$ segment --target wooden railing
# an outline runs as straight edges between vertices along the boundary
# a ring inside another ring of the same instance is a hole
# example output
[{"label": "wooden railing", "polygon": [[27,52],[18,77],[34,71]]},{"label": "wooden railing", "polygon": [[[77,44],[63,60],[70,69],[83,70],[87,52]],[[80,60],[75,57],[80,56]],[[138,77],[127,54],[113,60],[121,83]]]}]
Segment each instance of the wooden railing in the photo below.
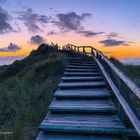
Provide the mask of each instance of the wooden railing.
[{"label": "wooden railing", "polygon": [[76,53],[80,53],[84,55],[87,55],[93,58],[100,68],[108,84],[116,97],[118,101],[119,107],[119,114],[122,120],[124,121],[126,117],[127,116],[131,122],[133,127],[134,127],[140,137],[140,118],[136,108],[135,107],[133,103],[134,102],[130,96],[129,98],[130,94],[131,94],[137,98],[140,105],[140,88],[135,84],[123,73],[105,56],[102,52],[91,46],[77,46],[69,44],[66,45],[61,48],[64,50],[68,50],[73,51]]}]

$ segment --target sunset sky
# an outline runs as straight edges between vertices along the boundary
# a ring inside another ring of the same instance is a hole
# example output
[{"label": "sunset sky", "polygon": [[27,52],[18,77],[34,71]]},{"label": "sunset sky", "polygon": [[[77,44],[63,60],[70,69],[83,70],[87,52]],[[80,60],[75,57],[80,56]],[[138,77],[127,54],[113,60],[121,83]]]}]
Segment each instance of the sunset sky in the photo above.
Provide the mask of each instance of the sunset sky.
[{"label": "sunset sky", "polygon": [[39,44],[43,42],[50,43],[52,42],[57,43],[62,46],[69,43],[76,45],[91,45],[104,52],[107,56],[111,56],[119,58],[134,58],[140,57],[140,0],[0,0],[0,64],[6,64],[16,59],[20,59],[29,54],[32,49],[36,49]]}]

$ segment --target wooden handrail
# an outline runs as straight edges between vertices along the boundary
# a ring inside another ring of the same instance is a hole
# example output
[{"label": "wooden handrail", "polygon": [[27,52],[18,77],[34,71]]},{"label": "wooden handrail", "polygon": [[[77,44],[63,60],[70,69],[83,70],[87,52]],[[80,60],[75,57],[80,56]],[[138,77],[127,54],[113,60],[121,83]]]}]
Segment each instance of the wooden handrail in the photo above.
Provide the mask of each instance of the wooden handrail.
[{"label": "wooden handrail", "polygon": [[109,60],[108,60],[107,56],[106,58],[103,54],[100,54],[102,58],[111,68],[117,75],[118,77],[122,79],[122,80],[129,88],[129,90],[130,88],[132,92],[140,99],[140,88],[133,82],[123,73]]},{"label": "wooden handrail", "polygon": [[[97,53],[98,53],[98,55],[102,57],[102,58],[111,68],[117,75],[120,79],[121,77],[121,79],[130,89],[140,100],[140,88],[133,82],[123,73],[107,58],[102,52],[91,46],[78,46],[72,45],[75,46],[77,49],[78,51],[78,48],[89,48],[93,50]],[[91,56],[93,52],[94,51],[91,51]],[[64,47],[67,46],[66,44]],[[68,45],[70,45],[69,43]],[[76,52],[78,52],[77,50]],[[89,55],[89,52],[88,53]]]},{"label": "wooden handrail", "polygon": [[120,92],[116,87],[115,85],[108,74],[106,72],[104,68],[99,61],[95,58],[95,60],[101,69],[104,75],[112,89],[119,102],[125,111],[130,120],[140,136],[140,121],[136,114],[135,114],[127,102],[123,97]]},{"label": "wooden handrail", "polygon": [[[71,49],[72,50],[76,52],[77,52],[81,53],[85,55],[89,55],[89,54],[94,57],[96,61],[101,69],[103,73],[111,87],[113,91],[119,102],[123,108],[128,117],[138,133],[140,136],[140,122],[139,118],[134,112],[129,105],[115,85],[109,76],[106,72],[104,68],[98,59],[99,58],[106,62],[106,63],[111,69],[125,84],[136,96],[139,100],[140,98],[140,88],[134,83],[123,73],[105,56],[102,52],[91,46],[77,46],[69,44],[66,45],[62,48],[67,50]],[[86,52],[86,49],[90,49],[90,52]],[[81,49],[79,48],[82,48],[82,52],[78,51]],[[73,49],[72,46],[75,46],[73,47],[78,49]],[[69,48],[68,48],[69,45]]]}]

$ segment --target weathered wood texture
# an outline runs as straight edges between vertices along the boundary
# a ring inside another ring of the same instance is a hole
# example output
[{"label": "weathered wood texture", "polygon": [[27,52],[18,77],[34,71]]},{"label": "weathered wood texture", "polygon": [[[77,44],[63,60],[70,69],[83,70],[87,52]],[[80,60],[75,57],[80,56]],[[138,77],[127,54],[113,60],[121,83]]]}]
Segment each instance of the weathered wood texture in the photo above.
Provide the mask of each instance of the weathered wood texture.
[{"label": "weathered wood texture", "polygon": [[86,88],[82,89],[81,88],[79,89],[58,89],[55,94],[54,96],[58,98],[60,97],[61,98],[65,97],[70,98],[74,97],[75,99],[78,98],[83,97],[85,100],[86,96],[88,98],[103,98],[110,97],[111,95],[107,89],[105,88],[98,88],[94,89],[96,88],[84,89]]},{"label": "weathered wood texture", "polygon": [[123,140],[121,137],[116,135],[117,136],[111,135],[113,136],[103,135],[97,135],[87,134],[83,134],[67,133],[50,133],[40,132],[36,140],[118,140],[122,139]]},{"label": "weathered wood texture", "polygon": [[[111,62],[102,52],[91,46],[77,46],[69,44],[66,45],[62,48],[68,50],[72,50],[76,53],[83,54],[81,55],[87,56],[91,56],[96,59],[96,62],[99,67],[99,63],[100,64],[100,68],[102,68],[102,71],[104,76],[110,85],[114,92],[120,104],[120,109],[122,116],[126,116],[123,114],[125,113],[130,120],[133,126],[136,130],[139,135],[140,135],[140,117],[135,108],[133,104],[132,105],[133,100],[131,100],[127,94],[128,93],[126,89],[129,89],[133,95],[134,96],[136,96],[139,101],[140,99],[140,88],[133,82],[112,63]],[[110,74],[110,72],[114,74],[113,75],[117,76],[118,80],[118,85],[114,85],[115,81],[111,81],[113,80]],[[123,120],[125,119],[124,117]],[[121,109],[122,108],[124,109]],[[121,111],[122,110],[124,111]]]},{"label": "weathered wood texture", "polygon": [[[76,63],[71,62],[66,69],[57,90],[55,91],[54,99],[49,107],[49,112],[44,119],[39,127],[40,133],[37,138],[37,140],[56,140],[54,139],[61,140],[80,140],[84,139],[91,140],[89,139],[102,140],[114,140],[123,139],[125,134],[129,132],[128,131],[122,122],[117,113],[117,109],[114,104],[112,100],[112,95],[107,88],[107,84],[102,75],[100,71],[97,67],[98,67],[95,62],[93,65],[93,61],[89,60],[89,64],[80,64],[84,57],[75,58]],[[69,61],[73,61],[74,58],[69,58]],[[96,66],[96,73],[94,71]]]}]

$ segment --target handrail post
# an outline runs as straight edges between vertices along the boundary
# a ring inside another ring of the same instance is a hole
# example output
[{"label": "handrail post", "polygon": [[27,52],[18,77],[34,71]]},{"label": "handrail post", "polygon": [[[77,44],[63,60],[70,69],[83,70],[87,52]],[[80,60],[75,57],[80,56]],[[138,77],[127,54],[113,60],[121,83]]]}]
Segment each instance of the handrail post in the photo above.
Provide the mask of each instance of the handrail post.
[{"label": "handrail post", "polygon": [[73,50],[73,48],[71,44],[70,46],[70,50]]},{"label": "handrail post", "polygon": [[74,46],[70,45],[70,48],[73,52],[73,47]]},{"label": "handrail post", "polygon": [[96,56],[97,60],[98,58],[100,62],[102,56],[100,55],[98,51],[97,51]]},{"label": "handrail post", "polygon": [[85,47],[84,45],[83,47],[83,55],[85,55],[86,54]]},{"label": "handrail post", "polygon": [[[126,93],[126,91],[123,83],[119,77],[119,82],[118,80],[119,84],[119,91],[123,97],[125,97],[126,102],[127,101],[128,95],[125,95],[129,93]],[[120,104],[119,105],[119,109],[118,114],[123,122],[125,123],[125,118],[126,114],[124,110]]]},{"label": "handrail post", "polygon": [[72,46],[74,47],[74,52],[76,52],[76,46]]},{"label": "handrail post", "polygon": [[95,56],[93,49],[92,47],[91,49],[91,55],[94,56]]},{"label": "handrail post", "polygon": [[77,51],[80,52],[79,47],[77,47]]},{"label": "handrail post", "polygon": [[[133,104],[131,99],[130,98],[130,94],[128,90],[126,89],[125,84],[121,79],[122,78],[118,78],[120,79],[119,84],[119,90],[121,94],[127,102],[128,103],[130,107],[138,118],[140,119],[137,111],[136,110],[135,106],[134,108],[134,104]],[[121,120],[125,120],[125,115],[126,117],[125,112],[122,108],[121,106],[120,108],[120,112],[121,116],[119,116],[123,119]]]},{"label": "handrail post", "polygon": [[72,46],[74,47],[74,52],[76,52],[75,47],[76,46]]},{"label": "handrail post", "polygon": [[74,45],[73,47],[72,45],[72,50],[75,51]]},{"label": "handrail post", "polygon": [[98,60],[99,55],[97,51],[96,53],[96,57]]},{"label": "handrail post", "polygon": [[74,46],[72,44],[72,51],[74,51]]},{"label": "handrail post", "polygon": [[71,50],[71,45],[69,45],[69,49]]}]

